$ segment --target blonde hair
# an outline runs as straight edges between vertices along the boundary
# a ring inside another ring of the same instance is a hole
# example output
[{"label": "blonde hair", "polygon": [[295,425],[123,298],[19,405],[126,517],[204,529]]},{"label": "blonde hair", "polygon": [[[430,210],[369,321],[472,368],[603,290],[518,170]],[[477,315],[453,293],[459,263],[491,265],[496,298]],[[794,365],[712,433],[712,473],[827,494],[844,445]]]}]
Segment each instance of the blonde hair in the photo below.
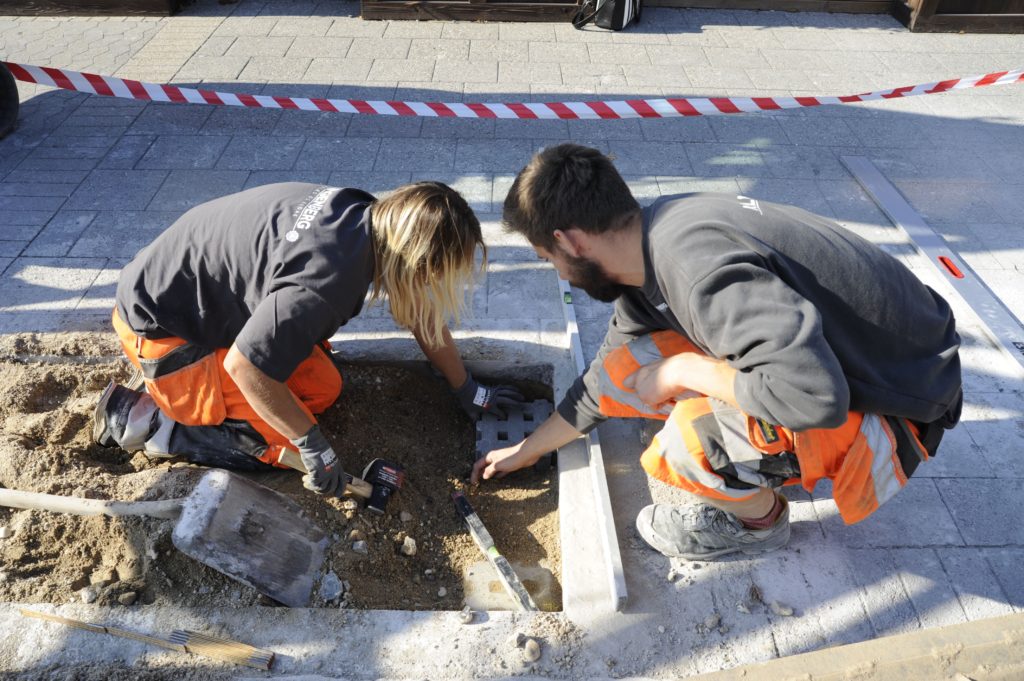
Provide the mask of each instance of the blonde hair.
[{"label": "blonde hair", "polygon": [[398,324],[410,329],[433,348],[443,345],[443,332],[448,320],[458,321],[465,308],[465,290],[477,273],[474,268],[476,246],[480,246],[483,254],[479,273],[486,269],[487,253],[478,219],[460,194],[446,185],[436,182],[420,182],[403,186],[371,205],[371,218],[376,260],[371,301],[387,296],[393,318]]}]

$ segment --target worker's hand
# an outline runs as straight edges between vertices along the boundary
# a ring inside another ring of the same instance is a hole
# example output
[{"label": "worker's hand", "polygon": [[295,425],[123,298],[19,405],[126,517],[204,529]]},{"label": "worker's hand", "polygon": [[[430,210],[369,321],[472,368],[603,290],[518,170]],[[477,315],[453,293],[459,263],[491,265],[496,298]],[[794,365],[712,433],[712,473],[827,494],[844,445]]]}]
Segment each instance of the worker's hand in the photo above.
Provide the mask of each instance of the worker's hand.
[{"label": "worker's hand", "polygon": [[500,478],[509,473],[533,465],[539,457],[529,457],[524,454],[521,448],[522,443],[511,447],[493,450],[476,461],[470,477],[471,484],[475,485],[479,483],[481,479],[487,480],[495,477]]},{"label": "worker's hand", "polygon": [[345,475],[340,461],[322,433],[318,425],[314,424],[303,437],[291,441],[298,449],[300,457],[307,471],[307,475],[303,476],[303,485],[308,489],[321,495],[341,496],[345,489]]},{"label": "worker's hand", "polygon": [[624,380],[625,387],[634,390],[641,401],[648,405],[657,409],[664,405],[673,403],[685,389],[681,382],[679,374],[681,366],[685,360],[684,355],[689,353],[684,353],[650,363],[641,367]]},{"label": "worker's hand", "polygon": [[484,413],[491,413],[504,419],[507,415],[507,407],[524,404],[525,399],[519,391],[507,385],[485,386],[478,383],[468,371],[465,383],[454,392],[464,411],[471,416],[478,416]]}]

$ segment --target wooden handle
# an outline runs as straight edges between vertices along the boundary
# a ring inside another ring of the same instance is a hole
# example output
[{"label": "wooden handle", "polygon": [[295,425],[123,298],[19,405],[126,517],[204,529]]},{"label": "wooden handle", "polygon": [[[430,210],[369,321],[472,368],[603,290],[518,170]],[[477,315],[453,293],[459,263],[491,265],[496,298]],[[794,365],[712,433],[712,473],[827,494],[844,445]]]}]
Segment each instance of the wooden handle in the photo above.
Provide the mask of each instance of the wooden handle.
[{"label": "wooden handle", "polygon": [[[347,483],[344,493],[347,496],[357,496],[364,499],[368,499],[371,496],[373,489],[372,485],[360,478],[349,475],[350,479]],[[299,471],[306,473],[307,471],[297,452],[289,449],[282,449],[278,459],[278,463]]]},{"label": "wooden handle", "polygon": [[15,508],[52,511],[84,516],[105,515],[113,517],[124,516],[145,516],[161,518],[176,518],[180,513],[182,501],[178,499],[155,501],[126,502],[107,500],[98,500],[5,489],[0,489],[0,505]]}]

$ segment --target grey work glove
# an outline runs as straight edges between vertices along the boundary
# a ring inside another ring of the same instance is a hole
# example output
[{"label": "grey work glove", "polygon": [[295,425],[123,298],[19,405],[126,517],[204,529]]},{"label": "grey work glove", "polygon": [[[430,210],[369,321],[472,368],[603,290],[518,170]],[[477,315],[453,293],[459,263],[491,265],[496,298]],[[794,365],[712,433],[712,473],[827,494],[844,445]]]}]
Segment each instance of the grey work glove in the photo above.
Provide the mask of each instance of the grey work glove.
[{"label": "grey work glove", "polygon": [[526,401],[523,395],[516,389],[508,385],[486,386],[479,384],[467,370],[467,377],[466,382],[454,392],[464,411],[471,416],[478,416],[484,413],[491,413],[502,419],[507,417],[507,407],[521,405]]},{"label": "grey work glove", "polygon": [[303,476],[303,486],[318,494],[334,496],[341,496],[345,489],[345,475],[340,461],[322,433],[318,425],[314,424],[305,435],[291,441],[298,449],[300,457],[307,471],[307,475]]}]

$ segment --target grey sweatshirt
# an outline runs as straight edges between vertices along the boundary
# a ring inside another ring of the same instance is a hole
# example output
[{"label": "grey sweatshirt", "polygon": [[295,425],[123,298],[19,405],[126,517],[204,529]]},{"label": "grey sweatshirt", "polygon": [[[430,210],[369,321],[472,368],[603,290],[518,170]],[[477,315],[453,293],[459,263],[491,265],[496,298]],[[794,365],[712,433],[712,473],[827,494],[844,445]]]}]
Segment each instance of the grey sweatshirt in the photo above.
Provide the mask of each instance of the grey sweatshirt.
[{"label": "grey sweatshirt", "polygon": [[927,424],[951,412],[954,423],[961,395],[960,341],[949,305],[896,259],[831,221],[798,208],[724,194],[691,194],[663,197],[643,211],[644,286],[630,289],[617,300],[606,338],[588,372],[575,383],[557,409],[561,415],[583,433],[604,420],[598,409],[597,376],[604,358],[611,350],[636,336],[663,329],[679,331],[710,356],[724,360],[739,371],[733,388],[742,411],[795,430],[838,427],[850,410],[904,417]]}]

